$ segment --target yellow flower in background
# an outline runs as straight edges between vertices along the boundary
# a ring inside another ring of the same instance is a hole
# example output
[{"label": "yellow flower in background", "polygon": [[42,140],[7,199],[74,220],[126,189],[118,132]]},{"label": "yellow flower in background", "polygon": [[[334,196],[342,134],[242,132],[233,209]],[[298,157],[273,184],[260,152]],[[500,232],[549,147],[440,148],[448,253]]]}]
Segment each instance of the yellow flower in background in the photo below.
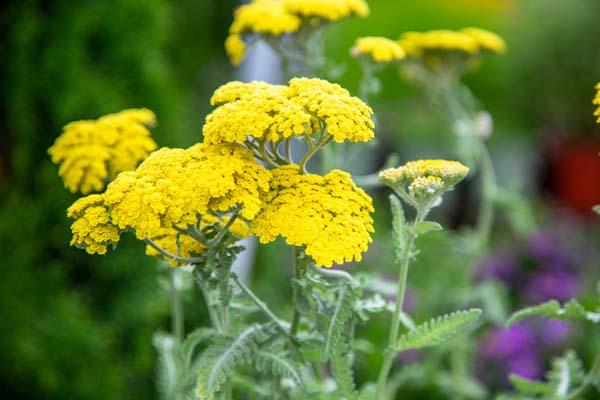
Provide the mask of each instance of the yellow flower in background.
[{"label": "yellow flower in background", "polygon": [[593,101],[593,104],[598,106],[594,113],[594,116],[597,116],[597,122],[600,123],[600,81],[595,87],[597,91],[596,95]]},{"label": "yellow flower in background", "polygon": [[233,34],[228,37],[225,42],[225,46],[226,52],[230,60],[233,65],[237,65],[241,63],[245,56],[246,48],[245,42],[242,40],[241,36],[237,34]]},{"label": "yellow flower in background", "polygon": [[476,41],[478,45],[481,50],[488,51],[493,53],[500,54],[506,52],[506,44],[504,40],[498,35],[490,31],[478,28],[471,27],[462,29],[461,32],[470,36]]},{"label": "yellow flower in background", "polygon": [[365,0],[283,0],[284,5],[286,10],[291,13],[307,18],[315,17],[330,21],[334,21],[354,15],[363,17],[369,14],[369,8]]},{"label": "yellow flower in background", "polygon": [[216,90],[210,102],[220,106],[207,116],[203,131],[206,143],[245,143],[249,136],[260,140],[279,141],[294,136],[311,135],[319,130],[319,126],[326,127],[326,131],[335,142],[352,141],[368,141],[374,137],[372,116],[373,112],[369,106],[340,86],[320,79],[296,78],[289,81],[289,86],[275,85],[255,81],[250,83],[231,82]]},{"label": "yellow flower in background", "polygon": [[300,18],[288,12],[284,6],[283,2],[279,0],[254,0],[249,3],[240,6],[235,10],[233,23],[230,27],[230,34],[234,34],[257,33],[276,36],[297,31],[300,28],[301,22]]},{"label": "yellow flower in background", "polygon": [[370,215],[373,211],[372,199],[361,189],[356,186],[348,173],[336,169],[324,176],[312,174],[302,174],[297,165],[289,165],[274,169],[270,190],[265,199],[265,205],[262,211],[252,222],[251,230],[259,239],[261,243],[268,243],[280,236],[284,237],[287,243],[294,246],[305,246],[305,252],[320,266],[330,267],[335,263],[339,264],[354,260],[359,261],[372,239],[370,235],[373,231],[373,221]]},{"label": "yellow flower in background", "polygon": [[67,216],[76,220],[71,226],[72,236],[71,245],[84,249],[91,254],[105,254],[109,245],[118,243],[120,237],[120,233],[118,228],[111,224],[108,211],[104,204],[103,195],[93,194],[79,199],[67,210]]},{"label": "yellow flower in background", "polygon": [[417,58],[423,56],[425,52],[438,51],[449,51],[470,54],[476,54],[479,49],[477,41],[472,37],[464,33],[448,30],[433,30],[426,32],[407,32],[402,35],[399,41],[400,46],[406,51],[407,55]]},{"label": "yellow flower in background", "polygon": [[325,126],[328,133],[336,143],[341,143],[347,140],[353,142],[365,142],[374,139],[374,123],[372,119],[373,113],[372,109],[360,99],[351,95],[348,91],[339,85],[322,79],[312,78],[292,78],[289,83],[289,96],[293,102],[299,104],[312,115],[316,116]]},{"label": "yellow flower in background", "polygon": [[382,63],[396,61],[406,58],[406,53],[397,42],[383,37],[375,37],[371,36],[369,37],[361,37],[357,39],[354,45],[351,49],[351,53],[354,57],[363,56],[367,56],[375,62]]},{"label": "yellow flower in background", "polygon": [[228,212],[235,207],[240,207],[240,216],[250,221],[259,211],[262,204],[261,198],[268,189],[269,185],[270,173],[255,161],[251,151],[234,144],[224,144],[212,146],[199,144],[187,149],[174,149],[164,148],[155,152],[134,171],[122,173],[108,187],[104,195],[104,200],[110,211],[111,222],[121,229],[132,229],[139,239],[151,238],[165,232],[161,229],[176,226],[183,228],[197,223],[198,215],[206,215],[210,213]]},{"label": "yellow flower in background", "polygon": [[[379,175],[381,181],[388,184],[405,184],[410,185],[420,178],[426,178],[430,177],[437,178],[447,187],[453,186],[465,177],[469,173],[469,168],[457,161],[451,161],[438,159],[436,160],[423,160],[411,161],[398,168],[391,168],[381,171]],[[425,182],[421,182],[416,184],[419,186]]]},{"label": "yellow flower in background", "polygon": [[62,133],[48,151],[53,162],[60,165],[59,174],[63,179],[65,186],[72,192],[79,192],[86,194],[95,191],[101,191],[109,181],[115,178],[120,172],[132,170],[157,147],[151,136],[148,128],[156,125],[156,118],[153,112],[147,109],[131,109],[107,115],[96,120],[88,120],[72,122],[65,126]]}]

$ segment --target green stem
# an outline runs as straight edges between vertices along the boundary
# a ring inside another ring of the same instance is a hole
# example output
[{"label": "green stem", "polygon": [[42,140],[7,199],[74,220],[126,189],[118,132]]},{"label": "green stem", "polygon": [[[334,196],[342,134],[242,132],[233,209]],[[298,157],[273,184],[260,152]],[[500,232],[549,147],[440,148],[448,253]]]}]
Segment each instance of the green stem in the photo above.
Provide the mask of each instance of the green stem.
[{"label": "green stem", "polygon": [[589,372],[584,383],[566,397],[566,400],[572,400],[577,399],[584,395],[589,388],[593,385],[593,382],[597,380],[598,375],[600,375],[600,353],[598,353],[595,358],[592,367]]},{"label": "green stem", "polygon": [[[301,316],[298,310],[297,303],[298,305],[298,293],[297,286],[293,281],[292,286],[292,298],[293,312],[292,321],[290,329],[290,333],[292,336],[296,336],[298,330]],[[293,277],[295,281],[300,278],[298,264],[299,253],[298,248],[294,246],[293,249]]]},{"label": "green stem", "polygon": [[419,209],[416,216],[413,224],[408,228],[405,246],[404,246],[401,258],[396,301],[395,307],[389,334],[387,348],[384,354],[384,358],[377,382],[376,393],[375,399],[384,399],[386,384],[393,361],[395,353],[392,349],[397,341],[400,325],[400,318],[402,313],[403,303],[405,295],[407,279],[413,245],[417,235],[415,229],[416,225],[423,221],[425,214],[425,210]]},{"label": "green stem", "polygon": [[184,329],[184,311],[180,295],[181,277],[179,276],[180,272],[175,268],[171,268],[170,275],[172,316],[172,333],[177,343],[182,343],[185,334]]},{"label": "green stem", "polygon": [[496,189],[496,177],[491,157],[485,145],[480,142],[479,149],[480,168],[481,190],[481,204],[478,215],[477,230],[478,245],[481,248],[485,247],[489,241],[494,217],[494,200]]}]

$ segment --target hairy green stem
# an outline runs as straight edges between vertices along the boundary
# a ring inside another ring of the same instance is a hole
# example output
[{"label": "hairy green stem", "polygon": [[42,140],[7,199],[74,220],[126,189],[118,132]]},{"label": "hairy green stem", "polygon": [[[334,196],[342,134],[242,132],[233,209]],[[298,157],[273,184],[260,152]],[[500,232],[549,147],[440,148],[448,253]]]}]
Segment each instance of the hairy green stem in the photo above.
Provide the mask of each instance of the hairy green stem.
[{"label": "hairy green stem", "polygon": [[[292,284],[292,301],[293,311],[292,322],[290,328],[290,335],[295,336],[298,330],[301,316],[297,306],[298,302],[298,293],[297,286],[294,281]],[[296,280],[300,278],[298,265],[299,257],[300,253],[297,247],[293,246],[293,279]]]},{"label": "hairy green stem", "polygon": [[171,268],[170,273],[170,283],[171,287],[170,289],[172,312],[172,333],[177,343],[181,343],[185,335],[184,320],[184,313],[183,306],[180,295],[181,277],[179,276],[180,272],[175,268]]},{"label": "hairy green stem", "polygon": [[406,235],[406,242],[403,248],[401,259],[395,307],[389,333],[387,348],[384,354],[384,358],[377,382],[376,393],[375,399],[384,399],[384,395],[388,376],[396,353],[392,349],[398,339],[400,324],[400,319],[402,311],[406,288],[407,279],[413,245],[417,235],[415,227],[424,219],[426,210],[419,208],[413,224],[408,229]]}]

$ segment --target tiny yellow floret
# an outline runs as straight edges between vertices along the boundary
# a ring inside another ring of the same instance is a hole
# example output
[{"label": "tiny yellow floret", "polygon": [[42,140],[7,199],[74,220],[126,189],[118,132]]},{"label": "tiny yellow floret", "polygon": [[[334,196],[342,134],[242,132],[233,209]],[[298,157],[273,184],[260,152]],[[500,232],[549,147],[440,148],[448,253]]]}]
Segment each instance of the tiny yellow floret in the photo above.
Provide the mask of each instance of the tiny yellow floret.
[{"label": "tiny yellow floret", "polygon": [[289,165],[273,169],[273,178],[271,182],[271,188],[266,197],[264,207],[258,216],[252,222],[251,230],[259,239],[261,243],[268,243],[280,236],[284,237],[287,243],[294,246],[305,246],[306,254],[312,257],[318,266],[331,267],[334,263],[340,264],[354,260],[359,261],[372,240],[370,235],[374,230],[371,215],[373,211],[372,199],[354,183],[348,173],[338,170],[334,170],[326,175],[302,174],[297,165]]},{"label": "tiny yellow floret", "polygon": [[225,42],[225,49],[228,56],[230,60],[233,65],[239,65],[244,58],[246,53],[246,45],[239,34],[233,34],[228,36]]},{"label": "tiny yellow floret", "polygon": [[597,122],[600,123],[600,81],[595,87],[597,91],[596,95],[593,101],[593,104],[598,106],[593,115],[597,117]]},{"label": "tiny yellow floret", "polygon": [[406,57],[406,53],[397,42],[383,37],[374,37],[361,37],[357,39],[351,50],[351,54],[355,57],[362,56],[370,57],[374,62],[383,63],[401,60]]},{"label": "tiny yellow floret", "polygon": [[132,170],[157,147],[150,134],[149,127],[156,125],[156,118],[153,112],[147,109],[131,109],[104,116],[96,120],[88,120],[72,122],[65,126],[62,133],[48,151],[53,162],[60,165],[59,174],[63,179],[65,186],[72,192],[79,192],[86,194],[95,191],[101,191],[109,181],[115,178],[120,172]]}]

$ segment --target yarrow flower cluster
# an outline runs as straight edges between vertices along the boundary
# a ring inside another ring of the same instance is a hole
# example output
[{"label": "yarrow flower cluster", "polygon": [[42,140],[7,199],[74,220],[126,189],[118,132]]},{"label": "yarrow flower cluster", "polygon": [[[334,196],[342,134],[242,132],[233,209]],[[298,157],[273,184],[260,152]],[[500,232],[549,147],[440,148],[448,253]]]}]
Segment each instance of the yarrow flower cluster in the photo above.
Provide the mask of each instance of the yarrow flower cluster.
[{"label": "yarrow flower cluster", "polygon": [[380,172],[379,177],[382,182],[392,188],[405,199],[408,199],[411,204],[424,204],[429,203],[437,198],[443,193],[450,190],[469,173],[469,169],[458,161],[436,160],[419,160],[415,161],[411,161],[400,167],[387,169]]},{"label": "yarrow flower cluster", "polygon": [[[76,245],[83,247],[90,253],[105,253],[106,245],[118,241],[118,232],[131,229],[139,239],[155,239],[172,249],[178,232],[200,224],[199,215],[204,219],[204,224],[215,222],[215,216],[238,207],[240,216],[247,220],[254,218],[261,208],[261,198],[268,189],[270,173],[255,161],[250,151],[238,145],[226,144],[211,146],[199,144],[187,149],[174,149],[164,148],[155,152],[134,171],[123,172],[109,185],[105,193],[81,198],[68,215],[76,219],[73,225],[73,234],[86,239],[74,239]],[[95,237],[96,226],[109,227],[111,235]],[[239,236],[245,236],[244,230],[239,225],[234,228]],[[199,251],[201,247],[191,247],[187,245],[187,252]],[[79,211],[83,206],[79,202],[84,205],[93,204],[95,208],[83,208],[83,212]]]},{"label": "yarrow flower cluster", "polygon": [[593,115],[597,117],[597,122],[600,123],[600,81],[595,87],[597,91],[596,95],[593,101],[593,104],[597,106],[598,106]]},{"label": "yarrow flower cluster", "polygon": [[453,52],[458,53],[464,53],[470,55],[477,55],[485,52],[502,53],[506,51],[506,45],[503,39],[494,33],[489,31],[477,28],[466,28],[459,31],[445,30],[434,30],[426,32],[407,32],[402,35],[399,42],[402,47],[410,57],[419,58],[435,53]]},{"label": "yarrow flower cluster", "polygon": [[335,263],[340,264],[351,260],[360,261],[362,253],[366,250],[371,240],[370,235],[373,231],[373,221],[370,215],[373,210],[372,200],[364,191],[356,186],[348,173],[338,170],[334,170],[324,176],[313,174],[302,174],[297,165],[289,165],[274,169],[270,190],[265,200],[266,206],[252,223],[252,231],[259,239],[261,243],[267,243],[279,236],[284,237],[287,243],[294,246],[306,246],[306,254],[312,257],[319,266],[331,267]]},{"label": "yarrow flower cluster", "polygon": [[211,100],[211,104],[219,106],[207,116],[203,131],[206,143],[242,143],[254,151],[256,156],[273,166],[293,163],[289,150],[284,157],[279,154],[279,143],[294,137],[302,137],[307,140],[308,152],[314,152],[332,140],[339,143],[346,141],[358,142],[371,140],[374,136],[373,110],[359,99],[340,86],[321,79],[292,78],[287,86],[254,81],[249,83],[231,82],[217,89]]},{"label": "yarrow flower cluster", "polygon": [[377,63],[387,63],[404,59],[407,56],[404,50],[397,41],[382,37],[369,36],[367,37],[361,37],[357,39],[354,45],[351,49],[352,56],[357,57],[364,56]]},{"label": "yarrow flower cluster", "polygon": [[249,3],[241,6],[235,10],[233,22],[230,27],[228,37],[225,42],[225,48],[232,64],[237,65],[244,59],[246,50],[246,43],[253,34],[268,39],[294,33],[305,27],[312,28],[321,24],[321,22],[334,21],[354,15],[365,16],[370,12],[365,0],[253,0]]},{"label": "yarrow flower cluster", "polygon": [[65,126],[62,133],[48,151],[53,162],[60,165],[59,174],[63,179],[65,186],[72,192],[79,192],[86,194],[95,191],[101,191],[109,181],[115,178],[120,172],[132,170],[157,147],[151,136],[148,128],[156,125],[156,118],[153,112],[147,109],[131,109],[104,116],[96,120],[87,120],[72,122]]}]

